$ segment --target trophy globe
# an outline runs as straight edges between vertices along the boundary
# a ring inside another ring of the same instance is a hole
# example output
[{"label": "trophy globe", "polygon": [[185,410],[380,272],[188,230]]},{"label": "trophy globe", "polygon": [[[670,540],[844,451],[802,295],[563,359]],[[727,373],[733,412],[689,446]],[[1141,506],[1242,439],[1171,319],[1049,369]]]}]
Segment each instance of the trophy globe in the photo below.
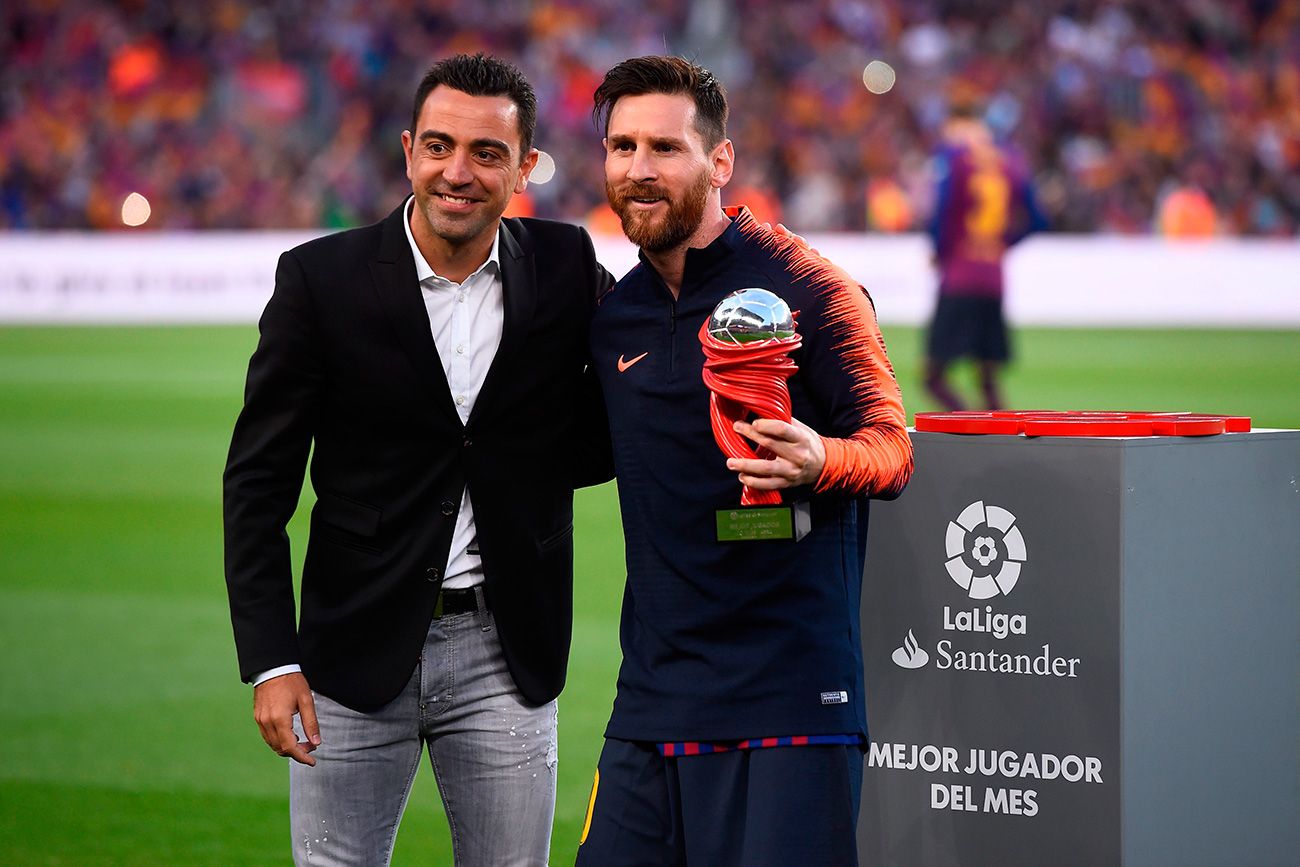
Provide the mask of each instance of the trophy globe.
[{"label": "trophy globe", "polygon": [[716,306],[708,322],[707,332],[718,342],[740,345],[776,339],[789,339],[795,335],[795,321],[788,304],[780,297],[771,291],[760,288],[743,288],[730,293]]}]

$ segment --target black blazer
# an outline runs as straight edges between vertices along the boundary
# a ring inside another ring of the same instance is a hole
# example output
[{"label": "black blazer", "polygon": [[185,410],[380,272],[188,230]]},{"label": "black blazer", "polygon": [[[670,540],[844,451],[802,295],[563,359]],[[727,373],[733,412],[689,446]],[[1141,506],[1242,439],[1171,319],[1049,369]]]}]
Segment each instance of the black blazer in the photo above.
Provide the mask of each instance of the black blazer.
[{"label": "black blazer", "polygon": [[[603,408],[586,366],[588,325],[595,301],[611,284],[584,229],[550,221],[505,218],[500,247],[504,300],[502,340],[467,424],[459,420],[433,340],[400,208],[380,223],[311,241],[280,256],[273,295],[264,311],[224,476],[225,571],[241,675],[246,682],[261,671],[298,662],[313,689],[356,710],[374,709],[397,696],[415,667],[432,618],[464,485],[470,488],[488,598],[511,674],[524,697],[540,704],[563,689],[572,622],[572,489],[612,476]],[[309,452],[312,485],[317,495],[301,582],[301,614],[297,629],[286,525],[298,501]]]}]

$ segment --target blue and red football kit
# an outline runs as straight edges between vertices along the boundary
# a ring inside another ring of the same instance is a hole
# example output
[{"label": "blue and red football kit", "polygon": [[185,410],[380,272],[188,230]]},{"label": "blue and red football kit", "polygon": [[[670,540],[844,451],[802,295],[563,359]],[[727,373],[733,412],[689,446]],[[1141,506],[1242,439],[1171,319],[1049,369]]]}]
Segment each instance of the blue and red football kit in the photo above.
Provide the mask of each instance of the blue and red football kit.
[{"label": "blue and red football kit", "polygon": [[951,147],[940,151],[935,158],[939,178],[934,213],[928,227],[940,273],[940,291],[942,295],[999,298],[1004,289],[1003,262],[1007,250],[1029,234],[1046,228],[1046,220],[1039,206],[1025,168],[1005,152],[992,145]]},{"label": "blue and red football kit", "polygon": [[[939,298],[928,332],[926,353],[932,365],[967,356],[993,363],[1009,361],[1011,350],[1003,309],[1004,259],[1007,250],[1029,234],[1047,227],[1024,166],[990,142],[945,148],[935,158],[939,180],[934,214],[928,228],[933,244],[940,277]],[[928,385],[946,409],[960,408],[960,402],[943,381],[942,369],[928,372]],[[984,373],[986,397],[991,409],[1000,404],[991,370]]]},{"label": "blue and red football kit", "polygon": [[[603,298],[592,322],[592,358],[608,410],[626,545],[627,578],[620,629],[623,658],[607,738],[653,746],[665,758],[755,752],[755,747],[860,744],[866,739],[859,616],[869,497],[897,497],[911,475],[912,455],[901,398],[869,298],[861,286],[823,259],[757,224],[745,209],[728,209],[732,224],[707,248],[688,250],[680,293],[676,299],[645,258]],[[799,369],[788,382],[794,417],[821,434],[827,457],[816,484],[785,492],[785,501],[808,501],[812,527],[797,541],[718,542],[714,512],[738,505],[741,487],[713,438],[698,331],[720,301],[735,289],[768,288],[797,312],[802,345],[791,354]]]}]

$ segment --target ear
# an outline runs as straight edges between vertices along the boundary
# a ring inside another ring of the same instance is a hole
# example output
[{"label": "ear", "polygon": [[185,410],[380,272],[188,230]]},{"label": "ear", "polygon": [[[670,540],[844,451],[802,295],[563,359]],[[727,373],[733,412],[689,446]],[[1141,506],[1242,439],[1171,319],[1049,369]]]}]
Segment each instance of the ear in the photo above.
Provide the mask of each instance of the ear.
[{"label": "ear", "polygon": [[526,189],[530,174],[535,167],[539,157],[539,152],[536,148],[532,148],[528,154],[522,160],[520,173],[513,190],[515,194],[521,193]]},{"label": "ear", "polygon": [[408,179],[412,179],[412,152],[411,148],[413,141],[412,133],[408,130],[403,130],[401,137],[406,167],[406,174]]},{"label": "ear", "polygon": [[734,169],[734,149],[731,139],[723,139],[725,140],[715,147],[711,155],[712,169],[710,181],[712,186],[719,189],[725,186],[731,179]]}]

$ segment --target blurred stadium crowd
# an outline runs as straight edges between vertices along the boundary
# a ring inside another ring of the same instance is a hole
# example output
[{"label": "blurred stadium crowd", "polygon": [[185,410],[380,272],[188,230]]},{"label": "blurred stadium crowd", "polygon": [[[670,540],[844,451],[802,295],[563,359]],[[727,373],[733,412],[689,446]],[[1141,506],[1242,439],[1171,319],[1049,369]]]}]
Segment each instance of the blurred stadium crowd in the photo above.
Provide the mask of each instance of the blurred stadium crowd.
[{"label": "blurred stadium crowd", "polygon": [[[123,198],[137,190],[152,202],[151,228],[281,228],[355,225],[386,215],[408,190],[398,136],[409,123],[413,88],[432,59],[457,51],[488,51],[518,62],[536,86],[542,108],[537,145],[556,160],[554,180],[532,186],[515,210],[614,227],[603,201],[602,148],[590,118],[591,94],[607,67],[628,56],[669,52],[691,57],[716,71],[731,93],[738,173],[726,197],[805,231],[921,228],[931,207],[930,158],[951,105],[978,101],[994,131],[1033,166],[1040,198],[1055,231],[1293,236],[1300,225],[1300,3],[1295,0],[1018,0],[958,2],[939,0],[666,0],[633,4],[611,0],[298,0],[174,3],[167,0],[9,0],[0,11],[0,227],[17,230],[121,226]],[[864,88],[863,70],[872,59],[890,63],[898,82],[882,95]]]}]

